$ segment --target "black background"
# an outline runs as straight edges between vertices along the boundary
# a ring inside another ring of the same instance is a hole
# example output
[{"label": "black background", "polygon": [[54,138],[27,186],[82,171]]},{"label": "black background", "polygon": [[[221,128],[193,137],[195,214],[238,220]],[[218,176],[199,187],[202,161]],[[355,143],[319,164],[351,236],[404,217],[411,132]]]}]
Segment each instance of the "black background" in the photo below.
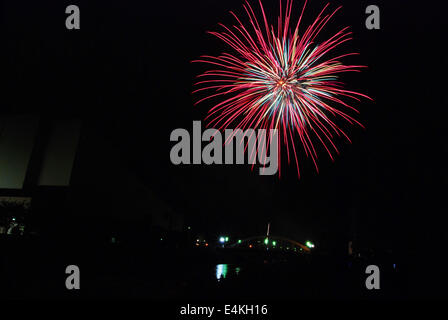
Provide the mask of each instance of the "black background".
[{"label": "black background", "polygon": [[[330,8],[343,4],[342,10],[327,27],[328,33],[350,24],[355,39],[345,46],[346,51],[359,51],[361,55],[347,61],[369,65],[364,72],[346,78],[348,86],[371,96],[375,102],[364,101],[358,105],[361,112],[358,118],[367,129],[345,127],[354,143],[337,140],[341,153],[332,163],[322,152],[319,162],[320,172],[316,173],[310,161],[302,158],[300,180],[293,166],[282,165],[282,176],[261,176],[247,166],[173,166],[169,159],[171,131],[179,127],[192,131],[192,121],[203,119],[209,105],[192,106],[198,98],[191,94],[194,78],[204,68],[190,62],[202,54],[217,54],[227,48],[205,31],[218,29],[218,22],[233,23],[229,10],[243,16],[241,1],[78,1],[3,1],[2,35],[2,113],[37,113],[56,118],[78,117],[106,136],[119,151],[120,161],[160,197],[182,212],[193,227],[213,235],[222,232],[252,235],[264,233],[268,220],[277,233],[301,240],[309,238],[332,250],[345,250],[347,241],[355,234],[363,245],[418,256],[415,269],[422,270],[422,276],[437,281],[440,274],[423,270],[444,255],[447,223],[445,201],[447,172],[445,164],[447,151],[445,124],[446,95],[444,90],[446,65],[446,20],[440,2],[432,1],[417,4],[407,1],[333,1]],[[367,30],[365,26],[365,8],[372,3],[381,8],[381,30]],[[81,12],[81,30],[65,29],[65,7],[70,4],[79,5]],[[305,14],[307,19],[315,17],[326,1],[311,1]],[[276,14],[277,1],[267,5]],[[295,9],[301,8],[301,2],[296,1]],[[122,211],[122,218],[126,220],[128,213]],[[86,176],[95,173],[83,171]]]}]

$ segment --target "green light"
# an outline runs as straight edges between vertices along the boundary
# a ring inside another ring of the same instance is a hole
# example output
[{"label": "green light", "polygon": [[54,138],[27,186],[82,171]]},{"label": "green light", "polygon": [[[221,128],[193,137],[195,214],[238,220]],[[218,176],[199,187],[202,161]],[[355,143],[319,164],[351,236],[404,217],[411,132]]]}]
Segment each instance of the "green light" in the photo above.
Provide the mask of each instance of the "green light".
[{"label": "green light", "polygon": [[226,264],[220,264],[216,266],[216,277],[218,281],[226,277],[228,270],[228,265]]},{"label": "green light", "polygon": [[264,242],[267,246],[269,242],[269,239],[267,238],[265,238]]},{"label": "green light", "polygon": [[229,237],[225,237],[225,242],[228,242],[229,241]]},{"label": "green light", "polygon": [[242,243],[242,240],[238,240],[238,244]]},{"label": "green light", "polygon": [[272,242],[273,246],[276,246],[276,241],[274,241]]},{"label": "green light", "polygon": [[309,241],[307,241],[306,244],[306,246],[310,248],[314,248],[314,244]]}]

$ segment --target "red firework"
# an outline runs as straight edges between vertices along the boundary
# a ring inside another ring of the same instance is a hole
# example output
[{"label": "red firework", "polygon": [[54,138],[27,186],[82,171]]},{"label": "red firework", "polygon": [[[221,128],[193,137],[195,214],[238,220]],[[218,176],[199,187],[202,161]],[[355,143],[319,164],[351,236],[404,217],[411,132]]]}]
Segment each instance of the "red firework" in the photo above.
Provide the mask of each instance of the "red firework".
[{"label": "red firework", "polygon": [[[347,26],[325,41],[315,42],[316,38],[328,22],[341,7],[326,15],[327,4],[313,22],[303,33],[298,31],[306,5],[306,0],[296,25],[291,24],[292,0],[286,0],[286,7],[283,13],[281,0],[277,28],[269,24],[261,0],[259,0],[262,20],[258,20],[250,4],[246,1],[244,6],[249,22],[247,26],[232,12],[237,24],[230,27],[220,24],[224,31],[210,33],[223,41],[233,49],[233,53],[223,53],[217,57],[206,55],[195,61],[212,65],[214,69],[208,70],[199,76],[195,85],[200,86],[194,92],[214,90],[195,104],[214,97],[222,98],[222,101],[213,106],[208,113],[208,125],[223,130],[230,127],[242,129],[278,129],[279,145],[286,147],[288,162],[290,164],[290,152],[294,155],[298,173],[300,178],[299,162],[297,158],[296,144],[301,143],[307,157],[311,157],[317,171],[317,153],[313,143],[313,139],[322,144],[333,161],[332,152],[339,153],[333,140],[335,136],[343,136],[351,142],[346,133],[333,122],[332,118],[339,117],[352,124],[362,125],[343,110],[352,110],[358,113],[356,109],[342,99],[348,98],[360,101],[359,97],[371,98],[363,94],[344,89],[344,83],[338,80],[338,75],[345,72],[358,72],[365,66],[355,65],[344,65],[339,59],[359,53],[348,53],[327,59],[335,48],[352,39]],[[281,147],[278,152],[280,162]]]}]

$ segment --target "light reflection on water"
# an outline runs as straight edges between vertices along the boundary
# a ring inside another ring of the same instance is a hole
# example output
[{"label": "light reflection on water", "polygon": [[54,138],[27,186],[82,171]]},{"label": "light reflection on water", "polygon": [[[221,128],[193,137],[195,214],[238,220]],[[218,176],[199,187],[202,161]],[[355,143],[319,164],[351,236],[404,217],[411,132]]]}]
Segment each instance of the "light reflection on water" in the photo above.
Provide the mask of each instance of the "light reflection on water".
[{"label": "light reflection on water", "polygon": [[225,279],[228,276],[234,275],[238,276],[241,270],[241,268],[240,267],[227,264],[219,264],[217,265],[216,266],[216,278],[219,282],[221,279]]}]

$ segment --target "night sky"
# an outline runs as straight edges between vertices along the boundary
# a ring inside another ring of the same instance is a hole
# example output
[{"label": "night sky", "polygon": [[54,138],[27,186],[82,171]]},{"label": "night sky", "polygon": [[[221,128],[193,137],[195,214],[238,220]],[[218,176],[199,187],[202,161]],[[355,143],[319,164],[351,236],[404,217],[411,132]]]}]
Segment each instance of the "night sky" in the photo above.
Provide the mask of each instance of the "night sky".
[{"label": "night sky", "polygon": [[[331,9],[343,4],[343,9],[328,26],[327,33],[350,24],[355,37],[343,50],[359,51],[361,55],[345,61],[369,65],[367,71],[345,77],[348,87],[370,95],[375,102],[362,101],[357,107],[362,113],[357,117],[367,129],[345,126],[354,143],[336,140],[341,153],[333,162],[322,152],[319,161],[320,174],[315,172],[311,161],[302,157],[300,181],[293,166],[282,165],[282,176],[260,176],[248,166],[173,166],[168,155],[173,144],[168,137],[173,129],[184,128],[192,133],[192,120],[203,120],[209,105],[192,106],[198,98],[191,94],[194,79],[204,68],[190,62],[202,54],[217,54],[227,48],[205,31],[218,29],[218,22],[233,23],[229,10],[243,16],[241,0],[157,1],[3,1],[2,74],[6,80],[2,92],[2,112],[31,112],[57,118],[78,117],[88,126],[104,135],[118,151],[116,155],[123,167],[132,172],[159,197],[184,214],[186,220],[195,230],[252,235],[264,233],[268,222],[272,222],[272,232],[301,240],[309,238],[328,246],[344,244],[355,235],[365,246],[409,252],[440,249],[446,238],[447,223],[445,201],[447,172],[445,164],[447,147],[445,125],[446,96],[440,80],[446,67],[446,18],[436,2],[426,1],[424,8],[405,1],[332,1]],[[65,6],[76,3],[81,9],[81,31],[65,30]],[[381,10],[381,30],[367,30],[364,24],[366,6],[377,4]],[[315,17],[326,2],[312,0],[306,12],[307,19]],[[297,12],[301,7],[301,1],[296,1]],[[120,168],[110,167],[112,173]]]}]

